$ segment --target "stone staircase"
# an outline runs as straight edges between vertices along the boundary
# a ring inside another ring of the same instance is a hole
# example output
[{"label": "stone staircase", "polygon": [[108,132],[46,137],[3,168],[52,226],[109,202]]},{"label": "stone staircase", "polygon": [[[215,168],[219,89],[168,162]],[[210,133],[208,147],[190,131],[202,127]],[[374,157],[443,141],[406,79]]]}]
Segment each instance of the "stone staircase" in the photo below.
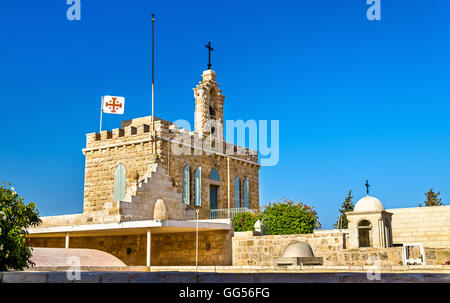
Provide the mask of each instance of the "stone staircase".
[{"label": "stone staircase", "polygon": [[166,206],[168,219],[190,220],[195,218],[195,211],[187,207],[182,201],[182,196],[173,185],[168,174],[161,164],[157,163],[151,165],[145,175],[135,184],[128,189],[126,196],[119,204],[120,222],[129,221],[154,220],[154,212],[155,204],[158,199],[162,199]]}]

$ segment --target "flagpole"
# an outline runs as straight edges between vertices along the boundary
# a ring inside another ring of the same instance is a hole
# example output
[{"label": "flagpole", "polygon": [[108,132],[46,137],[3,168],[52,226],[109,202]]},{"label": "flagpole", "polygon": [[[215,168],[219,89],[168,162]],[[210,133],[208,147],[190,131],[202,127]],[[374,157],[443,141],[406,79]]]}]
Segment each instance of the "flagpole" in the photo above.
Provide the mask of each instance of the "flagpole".
[{"label": "flagpole", "polygon": [[102,95],[101,100],[101,107],[100,122],[100,133],[102,130],[102,121],[103,105],[103,98],[104,98]]},{"label": "flagpole", "polygon": [[[156,14],[152,13],[152,120],[151,118],[152,126],[152,133],[153,137],[155,135],[154,122],[154,31],[155,15]],[[155,138],[153,138],[153,141],[155,141]]]}]

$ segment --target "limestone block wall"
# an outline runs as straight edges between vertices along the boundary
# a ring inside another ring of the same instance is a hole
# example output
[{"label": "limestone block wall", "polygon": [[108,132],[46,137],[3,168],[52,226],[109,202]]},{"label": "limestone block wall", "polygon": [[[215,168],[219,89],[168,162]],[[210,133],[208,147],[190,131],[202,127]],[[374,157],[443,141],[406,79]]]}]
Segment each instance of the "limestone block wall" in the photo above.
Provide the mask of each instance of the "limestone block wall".
[{"label": "limestone block wall", "polygon": [[133,194],[129,196],[129,201],[120,201],[120,208],[121,222],[125,221],[154,220],[154,208],[157,200],[162,198],[167,209],[168,219],[185,219],[183,220],[195,219],[195,209],[188,209],[186,205],[182,203],[182,196],[173,185],[168,174],[162,167],[160,164],[156,164],[150,171],[147,177],[141,182],[139,184]]},{"label": "limestone block wall", "polygon": [[[140,235],[108,236],[83,237],[71,237],[69,248],[86,248],[102,250],[115,256],[129,266],[139,266],[146,265],[146,246],[147,248],[146,235]],[[167,233],[163,234],[152,234],[151,241],[151,265],[156,266],[168,266],[195,265],[195,233]],[[209,231],[207,232],[199,232],[198,264],[206,266],[209,265],[231,265],[231,231]],[[65,237],[57,238],[27,238],[27,245],[34,247],[49,247],[64,248],[65,244]]]},{"label": "limestone block wall", "polygon": [[393,243],[395,244],[420,242],[426,247],[433,247],[450,248],[450,205],[446,206],[424,207],[389,209],[386,211],[393,213],[392,220],[392,227]]},{"label": "limestone block wall", "polygon": [[[155,129],[158,137],[154,147],[150,137],[150,117],[144,117],[122,122],[122,128],[98,133],[87,134],[86,148],[82,150],[85,155],[85,182],[83,214],[63,216],[44,217],[42,226],[58,226],[97,223],[107,223],[124,221],[153,219],[153,210],[154,204],[158,198],[163,198],[169,211],[169,218],[176,219],[193,219],[195,214],[194,206],[195,202],[194,175],[196,168],[201,167],[201,189],[202,205],[200,209],[200,219],[209,218],[210,184],[218,185],[218,208],[228,208],[228,180],[227,157],[221,153],[201,154],[196,154],[191,146],[191,155],[177,155],[171,152],[169,139],[173,139],[178,131],[184,132],[169,122],[159,119],[155,120]],[[239,207],[243,206],[244,189],[243,185],[245,178],[249,179],[249,205],[251,209],[259,209],[259,166],[257,162],[257,155],[252,155],[248,149],[242,149],[245,155],[237,157],[230,157],[230,207],[234,208],[234,181],[236,177],[240,176],[240,203]],[[125,201],[114,201],[114,171],[118,164],[124,165],[126,172],[126,194]],[[187,207],[182,201],[183,168],[188,163],[191,168],[191,203]],[[218,170],[221,178],[220,182],[209,180],[210,173],[213,168]],[[166,172],[152,172],[154,165],[160,165]],[[187,132],[193,136],[200,136],[194,132]]]},{"label": "limestone block wall", "polygon": [[250,265],[274,266],[274,259],[281,257],[284,249],[288,244],[298,241],[306,242],[310,245],[316,257],[324,257],[324,265],[335,265],[334,261],[330,256],[338,251],[342,250],[345,244],[345,233],[337,231],[326,231],[324,232],[318,232],[311,234],[277,235],[253,236],[253,232],[236,232],[232,239],[233,247],[233,265],[237,266]]},{"label": "limestone block wall", "polygon": [[84,224],[85,220],[85,217],[81,214],[74,214],[72,215],[67,215],[53,216],[41,217],[42,223],[38,226],[41,227],[58,226],[79,225]]},{"label": "limestone block wall", "polygon": [[448,248],[430,248],[424,247],[425,253],[425,258],[426,264],[431,265],[442,265],[450,261],[450,249]]},{"label": "limestone block wall", "polygon": [[[152,264],[156,265],[167,266],[171,265],[176,266],[191,265],[195,265],[195,248],[196,238],[195,233],[177,233],[175,234],[155,235],[152,239]],[[228,231],[211,231],[209,232],[199,232],[198,260],[198,264],[213,266],[216,265],[232,265],[232,246],[231,242],[232,232]]]},{"label": "limestone block wall", "polygon": [[[181,133],[189,136],[194,143],[194,138],[200,139],[200,134],[179,129],[170,122],[155,118],[156,143],[154,145],[150,139],[150,117],[143,117],[122,122],[122,128],[98,133],[87,134],[86,148],[82,150],[85,155],[85,184],[83,212],[87,218],[88,223],[114,222],[120,219],[119,202],[114,200],[114,170],[120,164],[124,165],[126,172],[126,183],[128,202],[130,198],[129,192],[136,193],[136,172],[139,176],[138,181],[146,183],[149,167],[158,162],[168,171],[169,179],[181,195],[182,191],[182,177],[183,168],[188,163],[191,167],[191,210],[193,210],[194,202],[194,172],[197,167],[202,167],[202,204],[200,218],[209,218],[209,196],[210,186],[209,173],[213,167],[219,171],[220,177],[218,196],[218,208],[228,208],[227,157],[219,152],[213,152],[209,154],[195,152],[191,145],[186,148],[191,151],[189,155],[184,154],[180,155],[175,153],[170,149],[171,141]],[[259,209],[259,168],[257,154],[251,152],[247,149],[235,146],[235,150],[243,154],[230,157],[230,187],[231,207],[234,207],[234,180],[239,175],[241,184],[241,204],[243,204],[243,181],[249,177],[249,192],[250,208]],[[222,139],[221,143],[225,148],[226,144]],[[144,217],[149,217],[145,213]]]},{"label": "limestone block wall", "polygon": [[[375,257],[375,260],[379,260],[379,266],[388,266],[403,265],[402,251],[403,247],[390,247],[388,248],[371,248],[349,249],[345,249],[336,253],[335,255],[328,254],[328,256],[333,262],[329,262],[331,266],[334,261],[336,265],[349,265],[353,266],[376,265],[372,258]],[[443,265],[445,262],[450,261],[450,249],[444,249],[429,247],[425,247],[425,265]]]},{"label": "limestone block wall", "polygon": [[[379,260],[379,266],[391,266],[403,264],[402,251],[403,247],[372,248],[346,249],[345,230],[341,231],[333,230],[328,231],[324,230],[309,234],[281,235],[253,236],[253,232],[235,232],[232,242],[233,266],[275,266],[274,260],[281,256],[286,246],[291,243],[297,241],[307,242],[311,247],[315,256],[323,258],[324,265],[337,266],[353,266],[376,265],[372,260]],[[426,265],[441,265],[450,260],[450,249],[429,247],[425,247],[425,261]]]},{"label": "limestone block wall", "polygon": [[[191,155],[175,155],[170,147],[171,143],[165,140],[161,144],[160,162],[165,169],[169,170],[169,174],[179,193],[182,193],[183,181],[183,169],[188,163],[190,167],[190,178],[191,184],[190,189],[190,204],[193,208],[195,201],[195,189],[194,185],[195,175],[195,170],[201,166],[201,192],[202,206],[200,212],[200,218],[209,218],[210,185],[218,185],[218,208],[228,208],[228,182],[227,157],[216,154],[206,155],[196,155],[192,149]],[[259,165],[240,161],[235,159],[230,159],[230,207],[234,209],[234,186],[235,178],[239,175],[241,187],[240,188],[241,205],[243,208],[243,182],[247,177],[249,180],[249,205],[251,209],[259,209]],[[220,182],[216,182],[209,179],[210,173],[214,167],[219,173],[220,177]]]},{"label": "limestone block wall", "polygon": [[[136,172],[142,177],[146,172],[150,164],[154,162],[154,158],[152,146],[150,139],[149,125],[143,124],[137,127],[131,125],[123,128],[103,131],[100,133],[93,133],[87,134],[86,147],[83,151],[85,158],[85,175],[83,212],[101,212],[106,211],[107,215],[118,215],[119,211],[119,207],[118,201],[114,201],[114,169],[120,164],[124,165],[126,172],[126,185],[128,189],[136,181],[134,178]],[[103,215],[103,213],[99,213],[98,215]]]}]

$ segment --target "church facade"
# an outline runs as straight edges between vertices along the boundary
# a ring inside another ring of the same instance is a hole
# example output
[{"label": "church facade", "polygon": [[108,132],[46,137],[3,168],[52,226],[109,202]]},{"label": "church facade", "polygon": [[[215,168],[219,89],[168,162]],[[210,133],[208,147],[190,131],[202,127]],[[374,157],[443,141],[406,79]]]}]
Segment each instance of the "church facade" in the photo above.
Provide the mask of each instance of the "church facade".
[{"label": "church facade", "polygon": [[[87,134],[83,153],[85,157],[85,172],[83,214],[43,217],[43,223],[38,227],[30,230],[28,241],[33,247],[71,247],[99,249],[111,253],[129,265],[193,265],[193,249],[196,224],[200,224],[199,265],[231,265],[231,252],[232,218],[235,213],[259,210],[259,165],[257,152],[226,142],[224,138],[224,125],[223,109],[225,97],[221,94],[214,70],[208,69],[202,73],[202,79],[194,89],[195,109],[195,127],[193,131],[180,128],[171,122],[149,116],[123,121],[120,128]],[[200,223],[196,222],[197,215]]]},{"label": "church facade", "polygon": [[[152,141],[151,134],[152,122],[150,117],[139,118],[122,122],[121,128],[103,132],[87,134],[86,148],[82,150],[86,159],[84,205],[84,211],[88,222],[123,221],[153,219],[153,204],[161,197],[168,206],[168,218],[173,219],[194,219],[195,208],[200,209],[200,219],[223,217],[222,213],[211,211],[219,209],[240,208],[259,209],[259,166],[256,152],[236,146],[232,147],[232,153],[226,154],[230,149],[223,137],[223,107],[225,98],[221,93],[213,70],[207,70],[202,74],[203,80],[194,88],[195,104],[195,131],[180,129],[173,123],[155,118],[154,125],[156,138]],[[162,186],[147,186],[157,166],[167,174],[170,180],[161,180]],[[151,203],[144,197],[150,197]],[[146,207],[149,211],[141,211]]]}]

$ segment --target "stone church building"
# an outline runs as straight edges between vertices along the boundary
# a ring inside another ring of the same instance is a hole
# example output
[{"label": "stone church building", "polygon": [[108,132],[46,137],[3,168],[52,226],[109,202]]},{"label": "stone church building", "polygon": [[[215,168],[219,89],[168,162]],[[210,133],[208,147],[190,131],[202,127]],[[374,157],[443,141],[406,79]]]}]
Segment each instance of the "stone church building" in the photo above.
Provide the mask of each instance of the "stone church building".
[{"label": "stone church building", "polygon": [[[385,267],[414,264],[439,266],[450,261],[450,206],[421,207],[386,210],[380,200],[367,194],[357,202],[353,211],[346,214],[349,221],[348,229],[330,230],[317,230],[310,234],[280,235],[264,235],[263,231],[233,232],[232,218],[237,213],[259,210],[259,165],[257,152],[225,141],[223,109],[225,98],[221,93],[214,70],[207,69],[202,75],[202,79],[194,89],[195,111],[195,127],[193,132],[171,122],[150,116],[123,121],[120,128],[87,134],[86,147],[82,150],[85,157],[85,171],[83,213],[42,218],[42,224],[29,230],[28,245],[44,253],[44,259],[54,262],[56,251],[48,248],[80,248],[78,255],[88,254],[87,259],[96,264],[97,260],[106,260],[102,252],[111,254],[128,266],[222,266],[274,266],[274,260],[284,256],[284,250],[295,242],[307,243],[313,256],[322,259],[324,266],[364,266],[376,259]],[[63,250],[57,253],[65,256],[75,250]],[[88,250],[97,250],[95,261]]]},{"label": "stone church building", "polygon": [[197,223],[199,228],[198,265],[231,265],[231,248],[232,224],[230,220],[235,213],[259,210],[259,165],[257,152],[224,141],[223,110],[225,96],[221,94],[214,70],[208,69],[203,72],[202,79],[194,89],[195,109],[195,129],[191,131],[180,128],[173,123],[149,116],[123,121],[120,128],[86,134],[86,147],[82,150],[85,157],[85,171],[83,213],[42,218],[43,224],[30,230],[28,238],[29,245],[36,247],[61,247],[98,249],[112,254],[128,265],[195,265],[195,247]]}]

